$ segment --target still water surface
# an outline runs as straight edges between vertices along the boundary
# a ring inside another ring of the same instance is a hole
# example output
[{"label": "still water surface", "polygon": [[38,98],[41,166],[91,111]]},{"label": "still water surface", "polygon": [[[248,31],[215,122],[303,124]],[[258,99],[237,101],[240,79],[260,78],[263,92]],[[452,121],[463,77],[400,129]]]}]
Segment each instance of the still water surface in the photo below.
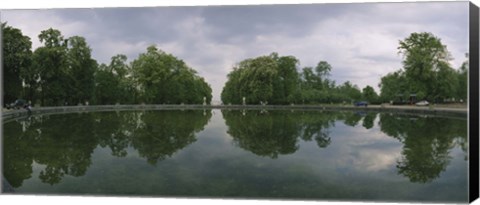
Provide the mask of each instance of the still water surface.
[{"label": "still water surface", "polygon": [[3,173],[14,193],[27,194],[162,196],[260,198],[334,200],[443,202],[467,202],[468,163],[467,120],[435,117],[398,115],[383,113],[308,111],[208,110],[191,110],[179,111],[165,110],[161,111],[136,111],[81,113],[41,116],[4,123],[3,128]]}]

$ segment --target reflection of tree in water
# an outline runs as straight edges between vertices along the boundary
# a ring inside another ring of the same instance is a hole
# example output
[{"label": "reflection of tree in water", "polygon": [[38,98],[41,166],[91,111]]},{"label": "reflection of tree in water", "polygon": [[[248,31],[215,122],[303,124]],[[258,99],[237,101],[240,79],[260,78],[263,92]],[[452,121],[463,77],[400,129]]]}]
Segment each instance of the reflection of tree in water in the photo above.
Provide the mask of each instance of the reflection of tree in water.
[{"label": "reflection of tree in water", "polygon": [[127,154],[126,148],[130,145],[130,138],[134,129],[136,128],[136,124],[135,124],[141,113],[137,112],[122,112],[108,113],[100,112],[98,113],[92,113],[95,119],[94,128],[96,137],[100,146],[103,147],[108,147],[112,150],[112,155],[118,157],[125,157]]},{"label": "reflection of tree in water", "polygon": [[373,112],[369,112],[360,111],[356,112],[340,112],[341,114],[340,120],[343,120],[345,125],[351,126],[353,127],[359,124],[360,120],[362,120],[362,126],[367,129],[371,129],[374,125],[374,121],[377,116],[377,113]]},{"label": "reflection of tree in water", "polygon": [[160,114],[157,112],[146,112],[140,117],[143,123],[134,131],[134,135],[131,142],[133,147],[138,150],[140,156],[145,157],[150,164],[155,164],[158,160],[162,160],[170,156],[177,151],[196,141],[195,133],[201,131],[208,122],[211,116],[211,112],[209,112],[204,116],[202,110],[191,110],[182,112],[174,111],[164,111]]},{"label": "reflection of tree in water", "polygon": [[85,174],[87,169],[91,163],[91,155],[97,144],[92,128],[93,126],[93,119],[91,115],[87,114],[80,114],[78,115],[55,115],[49,116],[47,120],[41,120],[39,124],[38,138],[32,144],[32,148],[35,152],[34,157],[37,163],[46,165],[46,168],[40,172],[39,178],[45,183],[54,184],[58,183],[64,175],[81,176]]},{"label": "reflection of tree in water", "polygon": [[356,126],[362,118],[363,114],[363,113],[344,112],[342,112],[343,116],[342,117],[344,121],[344,124],[351,126]]},{"label": "reflection of tree in water", "polygon": [[29,144],[33,140],[34,136],[26,133],[22,133],[22,123],[8,123],[4,124],[3,131],[3,175],[9,182],[12,187],[16,188],[20,187],[25,179],[29,179],[33,171],[32,169],[33,157],[33,151]]},{"label": "reflection of tree in water", "polygon": [[369,129],[373,128],[374,124],[374,121],[377,115],[376,113],[368,112],[363,119],[363,121],[362,126],[367,129]]},{"label": "reflection of tree in water", "polygon": [[239,111],[230,111],[222,110],[222,113],[225,119],[225,123],[229,128],[227,132],[234,138],[235,143],[239,146],[256,154],[262,156],[268,156],[274,158],[278,157],[279,154],[288,154],[293,153],[299,148],[296,144],[300,129],[291,116],[287,113],[283,112],[271,112],[263,114],[257,111],[249,111],[244,115]]},{"label": "reflection of tree in water", "polygon": [[302,129],[301,138],[306,141],[310,141],[314,139],[319,147],[324,148],[330,144],[331,140],[329,136],[329,128],[334,126],[334,121],[339,117],[331,112],[322,112],[321,114],[315,113],[304,112],[301,116],[299,121],[302,125]]},{"label": "reflection of tree in water", "polygon": [[202,110],[188,110],[186,111],[166,110],[164,111],[130,112],[104,113],[95,113],[96,117],[95,124],[96,135],[100,146],[110,148],[113,156],[123,157],[127,155],[126,149],[130,146],[134,147],[139,153],[141,157],[145,157],[149,163],[154,164],[159,160],[162,160],[195,141],[195,133],[201,131],[211,117],[211,111],[205,112]]},{"label": "reflection of tree in water", "polygon": [[204,115],[202,110],[181,112],[177,111],[145,112],[109,112],[40,116],[33,117],[20,122],[12,122],[4,124],[4,148],[3,172],[5,177],[14,188],[21,187],[24,180],[30,178],[32,174],[32,166],[33,162],[47,166],[38,174],[41,181],[52,185],[60,182],[65,175],[76,176],[83,176],[91,164],[91,156],[97,145],[111,148],[113,156],[122,157],[127,155],[126,148],[131,146],[137,149],[141,156],[147,158],[148,162],[152,163],[165,158],[180,149],[195,141],[194,133],[201,131],[211,117],[210,111]]},{"label": "reflection of tree in water", "polygon": [[46,165],[45,169],[40,172],[39,178],[45,183],[54,184],[59,182],[64,175],[80,176],[85,174],[88,167],[91,163],[90,158],[96,145],[92,130],[92,120],[86,115],[80,115],[76,116],[68,115],[63,116],[59,115],[53,115],[42,117],[32,117],[28,119],[17,122],[6,123],[4,137],[5,141],[4,160],[4,173],[6,178],[13,187],[17,188],[21,186],[24,180],[30,178],[32,173],[32,164],[35,160],[36,163]]},{"label": "reflection of tree in water", "polygon": [[241,111],[233,110],[235,111],[222,110],[226,125],[228,126],[228,133],[234,138],[234,142],[240,147],[260,156],[267,156],[272,158],[276,158],[281,155],[294,153],[298,148],[297,142],[299,137],[303,140],[308,141],[315,139],[319,147],[325,147],[329,145],[331,140],[329,136],[328,128],[333,125],[336,116],[330,112],[305,112],[271,111],[267,113],[261,113],[261,111],[247,111],[244,116]]},{"label": "reflection of tree in water", "polygon": [[[422,118],[385,114],[380,114],[380,124],[382,132],[397,139],[404,144],[402,153],[402,157],[397,163],[398,173],[408,177],[413,182],[425,183],[430,182],[439,177],[440,173],[445,170],[450,161],[449,151],[455,146],[455,139],[466,139],[467,127],[466,120],[460,120],[444,118],[428,117]],[[465,145],[460,145],[463,151]]]}]

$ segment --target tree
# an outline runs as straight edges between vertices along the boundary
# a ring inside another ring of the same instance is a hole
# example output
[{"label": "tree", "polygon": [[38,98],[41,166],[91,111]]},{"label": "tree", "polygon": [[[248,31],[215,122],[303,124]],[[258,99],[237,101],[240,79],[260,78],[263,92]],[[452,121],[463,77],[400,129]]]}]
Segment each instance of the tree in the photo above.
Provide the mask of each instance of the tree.
[{"label": "tree", "polygon": [[456,75],[456,71],[447,64],[444,62],[440,62],[438,66],[438,70],[435,74],[434,79],[436,80],[431,84],[435,85],[433,87],[432,93],[434,94],[433,98],[437,101],[442,101],[446,98],[450,99],[454,97],[455,97],[457,88],[458,86],[458,78]]},{"label": "tree", "polygon": [[323,79],[327,79],[327,78],[330,74],[330,72],[332,68],[330,64],[328,62],[324,61],[320,61],[315,68],[315,69],[317,76]]},{"label": "tree", "polygon": [[395,71],[397,72],[387,74],[387,75],[382,77],[379,85],[381,93],[380,97],[384,103],[385,102],[394,101],[400,95],[409,94],[408,87],[408,83],[406,78],[403,72],[399,71]]},{"label": "tree", "polygon": [[[466,61],[462,63],[461,67],[458,69],[457,74],[457,80],[458,84],[456,92],[456,95],[455,95],[457,99],[461,99],[462,101],[466,102],[468,98],[468,79],[469,65],[468,58]],[[468,54],[466,54],[466,57],[468,57]]]},{"label": "tree", "polygon": [[375,91],[371,86],[366,86],[362,91],[362,95],[364,99],[371,103],[377,103],[378,101],[378,95]]},{"label": "tree", "polygon": [[134,80],[132,76],[132,71],[130,66],[128,65],[126,55],[119,54],[112,57],[109,65],[102,64],[98,69],[95,74],[95,84],[96,86],[95,97],[97,101],[97,104],[111,104],[120,103],[124,104],[129,103],[129,104],[136,103],[137,91],[134,84]]},{"label": "tree", "polygon": [[271,99],[272,104],[287,104],[293,102],[297,100],[295,96],[298,93],[299,75],[297,71],[297,65],[299,64],[299,60],[292,56],[283,56],[279,57],[277,53],[272,53],[270,56],[277,62],[277,66],[278,74],[276,78],[273,83],[274,90],[272,100]]},{"label": "tree", "polygon": [[118,80],[111,71],[109,67],[104,64],[101,64],[96,72],[94,76],[95,78],[95,86],[96,84],[95,93],[96,104],[113,104],[117,103],[119,99],[121,94],[119,88],[119,84]]},{"label": "tree", "polygon": [[239,104],[243,103],[244,96],[247,104],[260,104],[262,101],[270,104],[286,104],[296,102],[299,90],[298,88],[299,76],[296,68],[299,60],[292,56],[279,56],[276,52],[266,56],[262,56],[255,58],[243,60],[237,65],[233,69],[228,75],[228,79],[222,91],[221,96],[223,103],[229,104],[230,103]]},{"label": "tree", "polygon": [[31,62],[31,57],[32,53],[31,48],[32,43],[29,37],[22,34],[21,30],[12,27],[7,25],[6,23],[2,23],[1,26],[3,41],[2,45],[3,70],[4,87],[2,92],[4,103],[11,103],[16,99],[21,97],[25,97],[31,100],[33,96],[26,96],[22,91],[22,86],[23,78],[22,74],[24,75],[30,66]]},{"label": "tree", "polygon": [[204,79],[198,76],[196,71],[186,65],[183,61],[178,59],[172,55],[158,49],[154,46],[147,47],[147,52],[141,54],[137,59],[133,61],[131,65],[134,82],[139,91],[140,96],[142,101],[146,103],[165,103],[169,104],[173,103],[177,104],[182,103],[199,104],[203,103],[203,98],[206,97],[206,103],[210,103],[212,96],[210,87],[204,80]]},{"label": "tree", "polygon": [[41,99],[42,105],[60,105],[64,103],[67,95],[67,90],[71,88],[66,69],[67,63],[67,45],[61,32],[58,30],[50,28],[50,29],[42,31],[39,37],[40,42],[44,44],[43,46],[36,49],[33,54],[33,65],[35,69],[39,74],[39,85],[41,93]]},{"label": "tree", "polygon": [[341,97],[342,101],[350,102],[355,101],[361,100],[362,96],[362,94],[360,90],[357,85],[352,84],[350,81],[346,81],[345,83],[337,87],[338,94],[339,93],[341,93]]},{"label": "tree", "polygon": [[[412,93],[424,93],[427,99],[432,100],[447,97],[450,93],[450,88],[445,88],[437,89],[440,83],[452,84],[443,79],[449,71],[450,66],[448,62],[451,58],[446,46],[442,44],[441,39],[430,33],[425,32],[421,33],[413,33],[407,38],[399,42],[399,46],[398,49],[400,54],[403,54],[404,59],[402,63],[406,78],[408,79],[409,85],[409,91]],[[449,87],[451,86],[442,84],[441,87],[445,86]]]},{"label": "tree", "polygon": [[68,39],[67,68],[67,74],[69,77],[70,85],[70,89],[67,90],[69,100],[69,104],[85,103],[87,101],[91,101],[93,100],[95,84],[94,86],[94,74],[98,66],[96,61],[91,57],[91,49],[87,44],[85,38],[78,36],[73,36]]}]

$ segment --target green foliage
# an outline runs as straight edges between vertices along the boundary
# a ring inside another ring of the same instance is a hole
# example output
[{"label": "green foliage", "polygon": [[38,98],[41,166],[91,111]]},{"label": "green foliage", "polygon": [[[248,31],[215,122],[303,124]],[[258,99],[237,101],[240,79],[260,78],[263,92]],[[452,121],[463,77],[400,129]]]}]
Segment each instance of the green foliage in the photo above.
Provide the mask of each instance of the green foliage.
[{"label": "green foliage", "polygon": [[71,86],[67,91],[67,103],[72,104],[83,103],[92,101],[94,98],[94,91],[95,85],[94,78],[94,74],[98,66],[96,61],[91,57],[91,50],[87,44],[85,38],[77,36],[68,38],[67,64],[68,64],[67,70],[67,74],[71,83],[68,84]]},{"label": "green foliage", "polygon": [[94,74],[98,66],[96,61],[91,56],[91,50],[84,37],[76,36],[65,39],[59,30],[51,28],[40,32],[39,39],[44,45],[35,50],[32,57],[33,62],[30,68],[24,72],[23,76],[27,87],[30,88],[28,92],[28,99],[35,103],[36,98],[39,97],[42,105],[63,105],[67,104],[72,105],[89,102],[94,100],[94,91],[95,87]]},{"label": "green foliage", "polygon": [[387,75],[382,77],[379,86],[381,89],[381,94],[380,98],[381,98],[383,102],[387,102],[391,100],[393,100],[399,95],[406,93],[408,94],[408,83],[406,80],[406,78],[401,71],[397,71],[397,72],[387,74]]},{"label": "green foliage", "polygon": [[355,101],[362,99],[362,94],[356,85],[347,82],[339,86],[335,86],[335,82],[329,79],[330,73],[332,67],[327,61],[320,61],[315,68],[305,66],[299,74],[296,67],[300,63],[294,56],[287,56],[279,57],[277,53],[272,53],[271,55],[258,57],[253,59],[247,59],[239,63],[228,75],[228,79],[221,93],[221,98],[224,104],[239,104],[243,103],[243,96],[248,104],[260,104],[260,102],[268,102],[268,104],[279,104],[304,103],[308,104],[327,103],[338,103]]},{"label": "green foliage", "polygon": [[26,97],[22,90],[22,75],[26,74],[31,63],[31,53],[32,55],[31,46],[32,44],[29,37],[22,34],[21,30],[12,27],[7,25],[6,23],[1,23],[2,41],[2,49],[3,71],[2,75],[4,80],[3,97],[4,103],[11,103],[15,100],[19,98]]},{"label": "green foliage", "polygon": [[455,95],[456,97],[464,102],[466,102],[466,101],[468,97],[468,75],[469,65],[468,60],[464,62],[458,70],[456,74],[458,84]]},{"label": "green foliage", "polygon": [[61,105],[66,102],[67,92],[71,87],[70,81],[67,70],[68,66],[67,55],[67,45],[60,31],[50,28],[50,29],[42,31],[39,36],[40,42],[44,43],[43,46],[36,49],[33,54],[33,62],[34,72],[39,72],[39,79],[40,99],[42,105]]},{"label": "green foliage", "polygon": [[371,103],[375,104],[379,102],[378,101],[379,96],[378,95],[373,88],[374,87],[369,86],[365,86],[367,87],[363,88],[362,93],[363,99],[364,99],[370,103]]},{"label": "green foliage", "polygon": [[296,97],[299,93],[298,94],[298,89],[299,75],[296,68],[299,61],[295,57],[291,56],[286,56],[278,57],[278,53],[272,53],[271,55],[276,62],[278,67],[277,78],[274,79],[273,88],[274,90],[273,95],[271,100],[272,104],[286,104],[290,102],[296,102],[298,98]]},{"label": "green foliage", "polygon": [[198,76],[196,71],[186,65],[183,61],[152,46],[147,49],[147,53],[142,54],[129,65],[126,55],[117,55],[113,57],[109,65],[99,65],[91,56],[92,51],[84,37],[76,36],[65,38],[59,30],[51,28],[40,32],[38,37],[42,45],[32,53],[30,49],[31,45],[29,37],[23,36],[20,30],[3,24],[1,29],[4,34],[4,44],[3,48],[5,67],[5,87],[3,95],[6,103],[12,103],[15,99],[23,97],[35,104],[39,103],[44,106],[73,105],[90,103],[95,104],[112,104],[116,103],[131,104],[144,102],[149,103],[171,103],[202,104],[205,98],[206,103],[210,103],[212,98],[212,90],[203,77]]},{"label": "green foliage", "polygon": [[95,97],[97,104],[113,104],[117,103],[118,99],[120,99],[121,92],[118,79],[110,69],[105,64],[101,64],[95,74],[95,80],[96,84]]},{"label": "green foliage", "polygon": [[432,102],[442,102],[447,99],[466,99],[466,71],[455,71],[448,62],[451,58],[446,46],[442,43],[440,39],[432,34],[424,32],[425,33],[413,33],[407,38],[399,42],[398,51],[404,56],[403,65],[403,69],[382,77],[380,85],[381,89],[381,99],[384,101],[396,100],[396,98],[406,98],[411,94],[417,94],[417,100],[428,100]]},{"label": "green foliage", "polygon": [[337,87],[338,94],[339,93],[343,95],[340,95],[340,99],[343,101],[349,102],[361,100],[362,98],[362,94],[360,90],[357,85],[352,84],[348,81],[343,84]]},{"label": "green foliage", "polygon": [[96,104],[114,104],[118,103],[123,104],[131,104],[138,103],[136,99],[137,99],[138,92],[135,88],[134,80],[132,77],[132,72],[131,68],[127,63],[127,57],[124,55],[118,54],[120,55],[113,56],[109,65],[101,64],[95,74],[95,81],[96,87],[95,94]]},{"label": "green foliage", "polygon": [[[239,104],[243,103],[243,97],[245,97],[245,102],[248,104],[259,104],[262,102],[269,102],[269,103],[281,101],[285,101],[285,98],[291,93],[285,93],[287,85],[285,85],[285,80],[279,74],[279,70],[280,58],[275,54],[268,56],[263,56],[252,59],[247,59],[239,63],[228,75],[228,80],[222,92],[222,99],[223,103],[227,104],[231,103],[235,104]],[[286,62],[283,66],[283,74],[287,74],[290,65]],[[274,88],[279,89],[279,93],[275,95],[278,99],[274,99]]]},{"label": "green foliage", "polygon": [[[222,92],[222,101],[226,104],[242,104],[244,96],[247,104],[260,104],[261,102],[276,103],[285,102],[290,94],[288,91],[296,90],[291,85],[287,85],[287,82],[291,82],[291,79],[287,80],[285,77],[291,74],[291,69],[295,70],[296,59],[287,57],[279,57],[275,52],[269,56],[263,56],[252,59],[247,59],[241,62],[235,67],[233,71],[228,74],[228,80]],[[274,94],[274,89],[275,88],[277,93]]]},{"label": "green foliage", "polygon": [[189,104],[202,104],[204,96],[206,99],[206,103],[210,103],[212,97],[210,86],[206,83],[204,79],[198,76],[196,71],[189,67],[181,60],[156,48],[154,45],[147,48],[147,52],[140,54],[138,58],[132,62],[133,77],[135,82],[139,89],[139,97],[141,101],[146,103],[167,104],[178,104],[182,103]]}]

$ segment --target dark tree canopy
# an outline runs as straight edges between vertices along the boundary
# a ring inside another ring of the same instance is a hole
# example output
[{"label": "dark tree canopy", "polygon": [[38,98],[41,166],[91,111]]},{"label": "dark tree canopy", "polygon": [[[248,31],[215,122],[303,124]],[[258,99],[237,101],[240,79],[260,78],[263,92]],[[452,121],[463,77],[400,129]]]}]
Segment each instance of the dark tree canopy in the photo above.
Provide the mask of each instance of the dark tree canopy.
[{"label": "dark tree canopy", "polygon": [[4,86],[2,95],[5,103],[11,103],[18,98],[22,97],[26,94],[22,90],[22,75],[26,75],[28,68],[30,67],[32,55],[31,47],[32,45],[31,41],[29,37],[22,34],[21,30],[12,27],[7,25],[6,23],[1,23],[2,37],[2,49],[3,71],[2,75],[4,80]]},{"label": "dark tree canopy", "polygon": [[[17,99],[23,98],[34,105],[49,106],[58,106],[84,104],[128,104],[151,103],[162,104],[166,103],[175,104],[195,104],[210,103],[212,98],[212,90],[209,84],[193,69],[187,66],[184,61],[162,51],[153,46],[148,47],[146,53],[140,54],[138,58],[129,63],[126,56],[121,54],[112,57],[110,64],[99,64],[92,57],[92,51],[85,38],[81,36],[64,37],[60,30],[52,28],[41,31],[38,37],[42,45],[32,53],[30,38],[23,35],[20,30],[2,23],[3,41],[5,88],[2,93],[5,103],[11,103]],[[283,63],[288,65],[288,60]]]}]

